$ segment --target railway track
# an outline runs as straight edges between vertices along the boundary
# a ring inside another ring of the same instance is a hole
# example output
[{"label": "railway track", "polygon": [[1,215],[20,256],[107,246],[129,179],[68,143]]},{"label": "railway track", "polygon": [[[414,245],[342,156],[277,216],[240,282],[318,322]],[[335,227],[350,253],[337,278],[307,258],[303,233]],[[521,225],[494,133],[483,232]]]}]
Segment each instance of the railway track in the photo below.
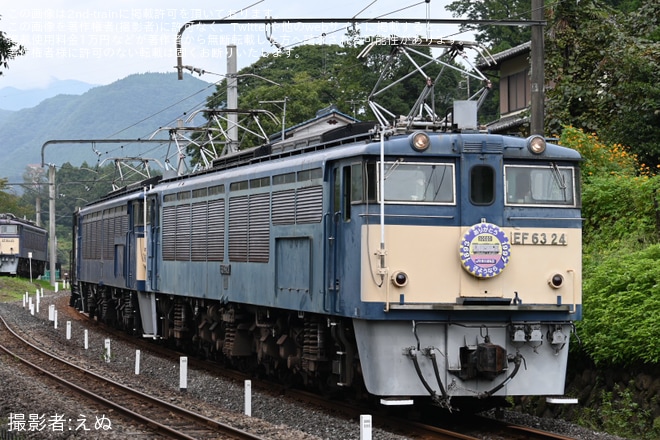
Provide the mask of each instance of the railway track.
[{"label": "railway track", "polygon": [[[228,369],[216,363],[193,358],[189,360],[191,366],[241,383],[248,378],[253,382],[254,387],[281,397],[286,396],[294,400],[302,402],[307,406],[315,406],[336,414],[342,414],[349,420],[359,419],[360,415],[369,412],[373,414],[374,425],[390,427],[393,431],[417,438],[440,440],[481,440],[485,438],[493,440],[573,440],[573,438],[528,427],[504,423],[497,420],[476,416],[469,418],[455,418],[460,422],[453,424],[433,424],[416,422],[403,417],[392,416],[392,414],[381,415],[376,411],[371,411],[361,406],[354,406],[341,401],[329,400],[322,396],[297,389],[292,389],[265,381],[261,381],[243,373]],[[144,339],[137,339],[97,321],[89,319],[87,315],[75,312],[68,314],[69,318],[85,322],[85,325],[97,327],[117,340],[121,340],[140,348],[176,362],[181,354],[165,346],[154,344]],[[60,308],[65,310],[65,302],[63,301]]]},{"label": "railway track", "polygon": [[[388,414],[380,414],[376,412],[373,416],[374,424],[387,427],[395,432],[404,433],[412,438],[441,440],[575,440],[574,438],[533,428],[502,422],[497,420],[476,415],[468,416],[460,416],[456,414],[449,416],[447,421],[443,420],[438,423],[422,422],[410,420],[403,416]],[[320,396],[304,392],[293,391],[288,393],[292,397],[310,404],[325,408],[329,411],[336,413],[343,413],[352,418],[358,418],[366,409],[358,406],[354,407],[341,402],[330,401]]]},{"label": "railway track", "polygon": [[[213,439],[220,438],[243,439],[263,439],[261,437],[201,415],[130,388],[89,371],[45,351],[26,340],[9,327],[4,318],[0,317],[0,351],[6,353],[8,357],[18,361],[59,384],[115,413],[118,413],[145,426],[158,435],[178,439]],[[102,424],[108,419],[101,419]]]},{"label": "railway track", "polygon": [[482,437],[498,440],[574,440],[574,437],[569,437],[529,427],[511,424],[492,419],[479,416],[472,417],[472,426],[478,426]]},{"label": "railway track", "polygon": [[[572,438],[531,428],[504,423],[491,419],[474,416],[461,419],[457,418],[446,424],[441,423],[435,424],[421,423],[408,420],[404,417],[395,417],[391,414],[381,415],[364,407],[347,405],[346,402],[329,400],[321,396],[303,391],[292,389],[268,382],[261,381],[234,370],[228,370],[217,363],[191,358],[190,365],[197,369],[205,370],[211,374],[218,375],[234,380],[239,383],[248,378],[252,380],[254,387],[280,397],[286,396],[296,401],[303,402],[305,407],[316,406],[334,414],[343,414],[347,420],[359,419],[360,414],[372,413],[374,425],[391,428],[392,431],[416,438],[449,440],[453,439],[470,440],[481,440],[485,438],[496,440],[516,440],[520,439],[539,440],[571,440]],[[181,354],[161,345],[151,343],[146,340],[129,336],[77,312],[69,313],[64,297],[57,308],[65,311],[67,318],[83,322],[85,326],[96,327],[105,334],[111,335],[114,340],[121,340],[128,344],[134,345],[146,351],[157,352],[157,356],[167,358],[176,363]],[[195,435],[191,438],[204,438]]]}]

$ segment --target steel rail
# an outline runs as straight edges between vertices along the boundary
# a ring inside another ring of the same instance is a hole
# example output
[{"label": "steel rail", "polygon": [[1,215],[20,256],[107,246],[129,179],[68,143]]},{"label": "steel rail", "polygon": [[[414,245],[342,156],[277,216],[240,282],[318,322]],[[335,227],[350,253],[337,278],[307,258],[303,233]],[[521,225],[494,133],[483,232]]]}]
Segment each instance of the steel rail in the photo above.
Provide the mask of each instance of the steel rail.
[{"label": "steel rail", "polygon": [[[67,368],[85,376],[109,385],[113,388],[162,409],[161,413],[166,414],[170,413],[175,414],[198,425],[214,430],[216,434],[220,433],[226,435],[230,438],[245,440],[263,440],[263,438],[188,410],[133,389],[80,367],[70,362],[44,350],[18,335],[7,323],[1,315],[0,321],[13,337],[34,351],[63,365]],[[45,368],[37,365],[18,353],[16,348],[15,350],[0,343],[0,349],[10,356],[49,378],[83,396],[117,411],[131,419],[141,422],[149,428],[159,434],[178,439],[193,440],[197,438],[186,434],[183,430],[172,427],[144,415],[136,412],[127,407],[80,386]],[[53,368],[52,364],[48,362],[43,363]]]}]

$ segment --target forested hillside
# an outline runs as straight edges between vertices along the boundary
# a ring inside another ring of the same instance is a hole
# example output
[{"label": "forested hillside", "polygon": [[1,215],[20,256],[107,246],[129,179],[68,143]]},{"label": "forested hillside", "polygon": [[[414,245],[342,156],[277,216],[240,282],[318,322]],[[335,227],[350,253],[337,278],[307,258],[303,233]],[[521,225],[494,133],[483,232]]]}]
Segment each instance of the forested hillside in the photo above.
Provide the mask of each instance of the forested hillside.
[{"label": "forested hillside", "polygon": [[[4,159],[0,163],[0,177],[19,183],[27,165],[41,162],[41,147],[47,140],[73,139],[146,138],[160,127],[172,125],[175,120],[204,102],[206,97],[213,92],[213,88],[206,82],[188,75],[180,82],[175,73],[147,73],[133,75],[108,85],[94,88],[81,95],[60,95],[46,100],[35,107],[14,112],[4,112],[0,118],[0,130],[3,134],[3,141],[0,145],[0,153]],[[45,162],[60,165],[67,162],[78,165],[85,161],[96,164],[98,157],[88,145],[54,146],[46,152]],[[121,153],[125,155],[137,155],[138,151]]]}]

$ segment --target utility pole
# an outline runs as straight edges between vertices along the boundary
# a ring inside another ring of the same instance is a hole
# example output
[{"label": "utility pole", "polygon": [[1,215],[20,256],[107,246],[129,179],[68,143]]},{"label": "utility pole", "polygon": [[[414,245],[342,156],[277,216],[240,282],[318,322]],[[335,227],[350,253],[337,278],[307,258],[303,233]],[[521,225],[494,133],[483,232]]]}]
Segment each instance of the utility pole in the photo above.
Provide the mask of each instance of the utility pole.
[{"label": "utility pole", "polygon": [[55,165],[49,164],[48,169],[49,191],[49,243],[50,241],[49,258],[50,282],[54,287],[56,280],[57,241],[56,236],[55,203],[56,194],[55,193]]},{"label": "utility pole", "polygon": [[[544,102],[545,98],[544,87],[545,83],[544,74],[544,28],[543,24],[535,24],[531,26],[531,104],[530,127],[530,134],[535,134],[544,135]],[[531,0],[531,5],[532,9],[531,14],[532,21],[541,22],[544,18],[544,0]]]},{"label": "utility pole", "polygon": [[238,150],[238,89],[237,66],[237,49],[235,45],[227,45],[227,109],[230,110],[227,115],[227,126],[228,138],[227,153],[233,153]]}]

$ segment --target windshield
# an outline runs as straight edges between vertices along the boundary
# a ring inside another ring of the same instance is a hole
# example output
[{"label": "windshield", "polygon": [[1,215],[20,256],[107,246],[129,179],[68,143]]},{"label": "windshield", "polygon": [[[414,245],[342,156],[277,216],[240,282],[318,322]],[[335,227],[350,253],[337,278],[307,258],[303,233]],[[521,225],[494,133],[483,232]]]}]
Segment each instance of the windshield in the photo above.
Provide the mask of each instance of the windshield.
[{"label": "windshield", "polygon": [[455,204],[454,175],[454,164],[432,163],[405,163],[401,161],[395,162],[386,162],[384,168],[384,193],[386,202],[403,203],[418,203]]},{"label": "windshield", "polygon": [[0,233],[5,234],[16,234],[18,233],[18,229],[17,225],[4,225],[0,226]]},{"label": "windshield", "polygon": [[554,164],[547,166],[519,166],[509,165],[504,167],[506,187],[506,205],[549,205],[576,206],[575,189],[575,175],[573,167],[559,167]]}]

